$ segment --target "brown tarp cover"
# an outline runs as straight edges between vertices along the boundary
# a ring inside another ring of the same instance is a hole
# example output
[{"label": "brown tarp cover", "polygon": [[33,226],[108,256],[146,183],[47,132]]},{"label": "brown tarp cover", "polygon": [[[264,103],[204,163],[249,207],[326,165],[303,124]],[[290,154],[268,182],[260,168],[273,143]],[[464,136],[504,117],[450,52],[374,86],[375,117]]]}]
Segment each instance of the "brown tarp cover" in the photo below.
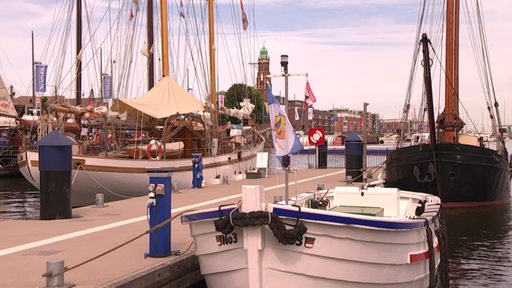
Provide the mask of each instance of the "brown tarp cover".
[{"label": "brown tarp cover", "polygon": [[134,116],[138,111],[155,118],[166,118],[172,115],[181,114],[185,114],[203,111],[203,106],[200,100],[180,86],[172,79],[168,77],[164,77],[145,95],[141,97],[133,99],[115,99],[112,106],[112,110],[122,113],[127,110],[129,116]]}]

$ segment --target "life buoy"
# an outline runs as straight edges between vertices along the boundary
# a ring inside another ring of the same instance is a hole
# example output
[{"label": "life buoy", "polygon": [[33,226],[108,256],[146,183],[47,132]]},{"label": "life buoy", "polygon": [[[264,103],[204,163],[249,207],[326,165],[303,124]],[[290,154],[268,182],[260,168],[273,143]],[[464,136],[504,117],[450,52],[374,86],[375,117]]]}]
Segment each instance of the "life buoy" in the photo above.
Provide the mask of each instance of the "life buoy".
[{"label": "life buoy", "polygon": [[[148,145],[146,149],[147,155],[148,158],[154,160],[158,160],[162,159],[163,150],[161,142],[156,140],[151,140]],[[154,158],[151,151],[155,148],[152,147],[156,146],[157,152],[157,156],[155,157]]]}]

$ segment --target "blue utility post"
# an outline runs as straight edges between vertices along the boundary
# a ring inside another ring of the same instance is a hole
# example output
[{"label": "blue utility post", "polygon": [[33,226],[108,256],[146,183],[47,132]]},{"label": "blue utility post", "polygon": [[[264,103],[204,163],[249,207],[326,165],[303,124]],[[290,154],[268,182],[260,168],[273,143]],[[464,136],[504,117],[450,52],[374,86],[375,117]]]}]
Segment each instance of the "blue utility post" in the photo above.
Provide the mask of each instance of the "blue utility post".
[{"label": "blue utility post", "polygon": [[36,143],[39,148],[40,191],[40,220],[68,219],[72,218],[71,195],[72,148],[76,143],[69,139],[57,130],[55,130]]},{"label": "blue utility post", "polygon": [[203,167],[202,158],[202,154],[198,153],[192,153],[192,165],[193,175],[192,184],[192,188],[202,188],[203,177],[202,173]]},{"label": "blue utility post", "polygon": [[180,253],[178,250],[174,251],[171,251],[171,223],[169,219],[171,218],[171,203],[172,183],[171,179],[172,171],[168,169],[153,169],[148,171],[149,177],[149,196],[147,209],[149,214],[149,221],[150,229],[152,229],[163,222],[168,221],[160,227],[150,232],[149,238],[150,242],[149,248],[149,252],[145,253],[145,257],[164,257],[172,255],[176,255]]}]

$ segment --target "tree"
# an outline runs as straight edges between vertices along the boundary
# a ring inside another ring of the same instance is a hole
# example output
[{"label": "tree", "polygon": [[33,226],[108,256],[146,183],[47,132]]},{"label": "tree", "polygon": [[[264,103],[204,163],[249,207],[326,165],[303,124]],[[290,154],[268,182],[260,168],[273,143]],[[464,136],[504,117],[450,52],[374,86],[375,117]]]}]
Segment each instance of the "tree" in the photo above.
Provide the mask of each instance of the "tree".
[{"label": "tree", "polygon": [[[224,101],[224,107],[230,108],[241,109],[240,103],[246,98],[250,99],[250,102],[255,105],[255,107],[251,114],[251,118],[255,120],[256,123],[260,124],[264,121],[263,116],[264,102],[263,97],[260,91],[252,87],[240,83],[236,83],[231,86],[226,93]],[[228,115],[221,115],[221,121],[222,125],[227,123],[229,121],[234,124],[240,124],[240,120],[236,118],[227,116]]]}]

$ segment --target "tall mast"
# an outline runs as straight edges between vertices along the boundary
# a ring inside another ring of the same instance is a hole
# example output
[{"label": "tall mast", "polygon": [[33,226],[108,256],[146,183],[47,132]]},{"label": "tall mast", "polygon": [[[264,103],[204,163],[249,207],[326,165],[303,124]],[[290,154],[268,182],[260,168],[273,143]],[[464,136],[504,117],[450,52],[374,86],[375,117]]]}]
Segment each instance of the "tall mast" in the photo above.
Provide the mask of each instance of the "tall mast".
[{"label": "tall mast", "polygon": [[438,120],[439,128],[442,129],[441,138],[442,141],[451,143],[458,142],[458,133],[464,125],[463,121],[459,118],[459,19],[460,11],[459,13],[460,1],[458,0],[447,0],[446,21],[446,57],[445,100],[445,109],[444,111]]},{"label": "tall mast", "polygon": [[76,16],[77,20],[76,25],[76,51],[77,55],[76,70],[76,106],[81,105],[81,101],[82,83],[81,79],[82,67],[81,53],[82,47],[82,15],[81,17],[82,11],[82,5],[81,0],[77,0],[77,5]]},{"label": "tall mast", "polygon": [[170,76],[169,75],[169,61],[168,40],[168,36],[167,5],[167,1],[165,0],[160,0],[161,12],[161,26],[162,48],[162,77]]},{"label": "tall mast", "polygon": [[153,27],[153,0],[147,0],[147,44],[148,54],[147,58],[148,64],[148,92],[154,85],[154,63],[152,49],[154,43],[153,32],[154,28]]},{"label": "tall mast", "polygon": [[215,73],[216,69],[215,62],[216,64],[215,58],[215,54],[214,31],[214,0],[208,0],[209,34],[209,42],[210,76],[210,87],[211,103],[213,107],[213,113],[212,117],[213,121],[213,130],[215,134],[217,130],[217,109],[216,86],[216,78]]}]

